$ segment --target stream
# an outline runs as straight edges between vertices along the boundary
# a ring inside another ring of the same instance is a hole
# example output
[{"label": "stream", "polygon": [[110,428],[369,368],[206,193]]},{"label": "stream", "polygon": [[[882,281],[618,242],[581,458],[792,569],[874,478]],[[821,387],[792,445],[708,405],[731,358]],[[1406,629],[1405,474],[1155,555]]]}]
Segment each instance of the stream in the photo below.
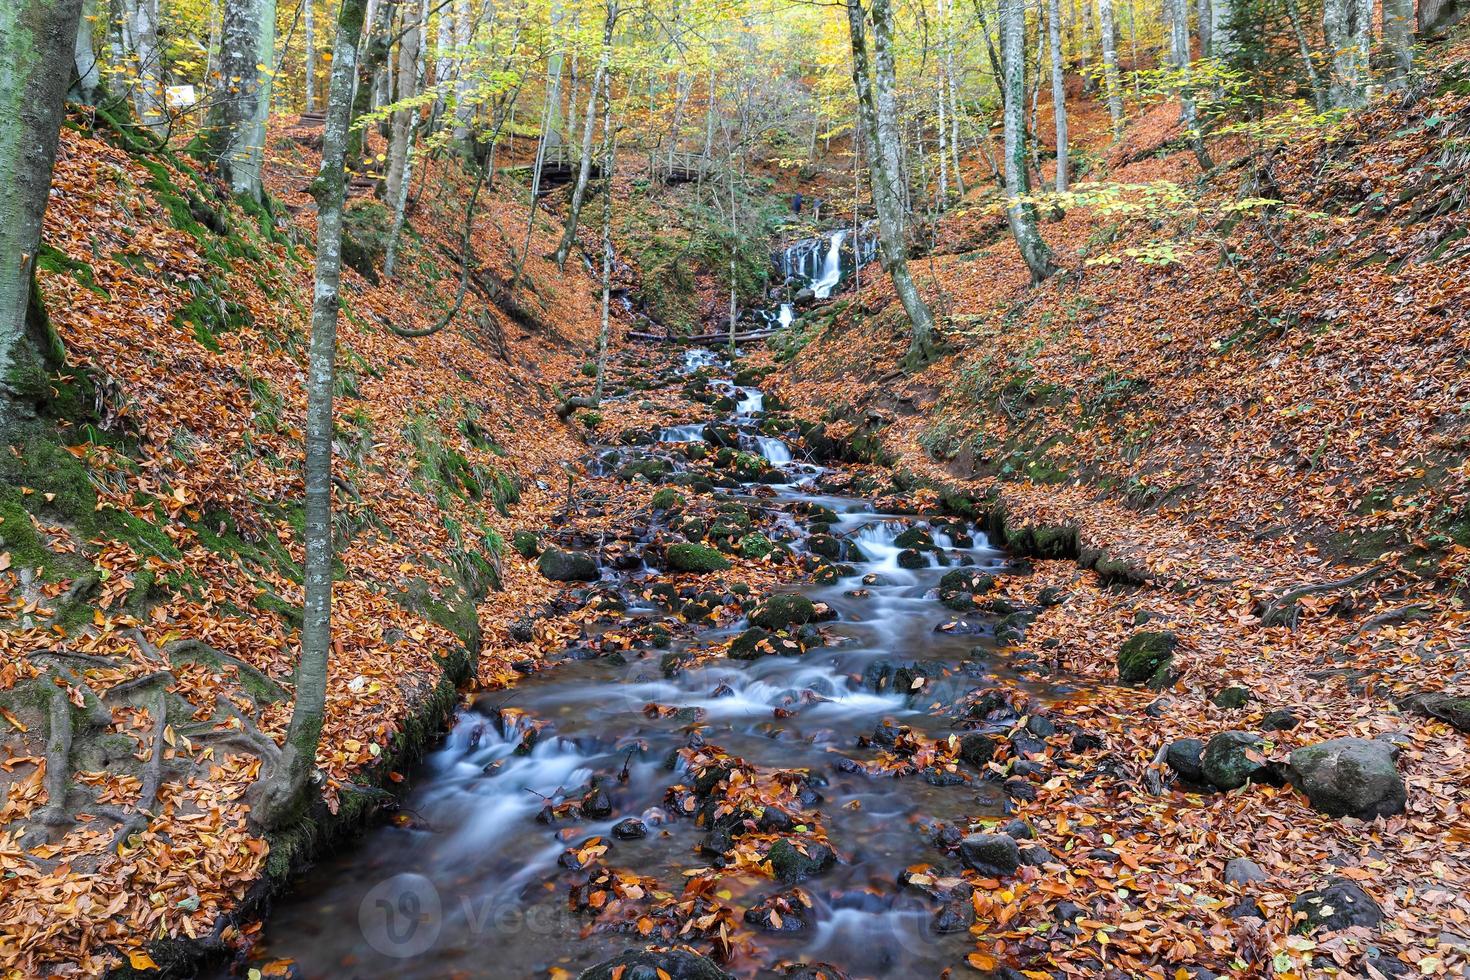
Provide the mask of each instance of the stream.
[{"label": "stream", "polygon": [[[609,867],[644,884],[632,890],[677,897],[702,869],[711,869],[707,901],[726,907],[725,968],[743,976],[796,976],[802,964],[831,964],[830,977],[935,977],[974,950],[956,846],[962,834],[1007,820],[1009,783],[982,768],[928,763],[912,745],[977,731],[1013,740],[1024,710],[975,706],[975,693],[998,685],[1034,697],[1046,694],[994,657],[996,612],[974,607],[956,613],[937,600],[941,578],[957,569],[1007,575],[1007,560],[970,521],[876,511],[869,499],[841,491],[843,472],[813,463],[767,425],[766,396],[756,387],[735,384],[720,355],[699,349],[666,370],[666,384],[705,384],[734,406],[715,423],[668,426],[643,445],[600,448],[589,460],[591,470],[610,476],[651,459],[688,474],[720,444],[761,460],[755,479],[725,479],[720,506],[756,515],[753,526],[827,574],[783,588],[811,599],[822,621],[800,627],[802,655],[724,656],[722,646],[748,630],[746,617],[699,629],[689,603],[750,609],[759,595],[673,593],[688,581],[642,560],[640,551],[655,540],[678,540],[665,513],[631,532],[631,557],[600,562],[597,582],[570,585],[577,600],[612,597],[612,611],[549,667],[522,679],[512,690],[481,693],[413,777],[395,820],[369,831],[357,846],[315,865],[272,910],[252,959],[290,960],[301,977],[566,977],[663,937],[644,938],[634,914],[610,923],[587,908],[598,872]],[[712,747],[791,790],[785,811],[768,807],[743,824],[720,823],[719,795],[700,797],[709,770],[691,770],[691,759]],[[801,880],[780,881],[736,859],[736,843],[816,830],[837,859]],[[639,644],[609,654],[595,632],[668,622],[667,648]],[[934,865],[937,884],[905,880],[905,868]],[[567,528],[563,540],[597,553]],[[696,933],[682,940],[709,952]]]}]

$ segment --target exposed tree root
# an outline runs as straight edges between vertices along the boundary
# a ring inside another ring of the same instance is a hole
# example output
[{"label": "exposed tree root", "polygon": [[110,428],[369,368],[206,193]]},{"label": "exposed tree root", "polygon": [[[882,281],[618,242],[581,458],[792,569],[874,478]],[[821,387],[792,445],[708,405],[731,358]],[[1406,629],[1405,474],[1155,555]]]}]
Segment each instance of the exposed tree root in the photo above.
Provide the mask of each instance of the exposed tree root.
[{"label": "exposed tree root", "polygon": [[1379,563],[1344,579],[1293,587],[1278,597],[1263,604],[1260,613],[1260,623],[1262,627],[1285,626],[1290,630],[1295,628],[1299,614],[1298,602],[1307,596],[1350,589],[1367,583],[1384,572],[1387,567]]}]

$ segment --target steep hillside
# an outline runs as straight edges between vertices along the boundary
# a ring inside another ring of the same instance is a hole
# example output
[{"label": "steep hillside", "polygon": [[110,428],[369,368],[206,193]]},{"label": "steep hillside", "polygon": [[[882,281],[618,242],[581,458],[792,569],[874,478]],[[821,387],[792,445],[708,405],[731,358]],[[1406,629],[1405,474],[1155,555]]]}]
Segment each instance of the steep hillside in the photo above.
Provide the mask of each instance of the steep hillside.
[{"label": "steep hillside", "polygon": [[[76,126],[64,131],[41,263],[40,292],[69,368],[54,389],[55,439],[32,441],[0,466],[0,612],[9,761],[3,778],[6,867],[34,869],[0,889],[7,959],[27,975],[49,962],[71,961],[90,975],[154,937],[208,935],[265,875],[280,877],[305,839],[259,840],[248,833],[242,795],[260,760],[217,743],[219,723],[245,741],[285,730],[300,608],[303,385],[315,211],[304,191],[313,169],[312,131],[292,130],[273,137],[272,209],[243,209],[183,158],[131,153]],[[476,669],[490,683],[534,651],[509,639],[505,626],[544,597],[522,559],[504,548],[512,505],[529,521],[552,509],[579,442],[554,415],[556,381],[576,374],[595,341],[598,313],[594,283],[542,261],[560,229],[540,228],[528,269],[531,283],[507,303],[508,251],[527,215],[510,192],[487,194],[474,242],[478,262],[463,310],[448,329],[419,340],[389,331],[433,324],[455,295],[466,179],[454,163],[436,162],[423,180],[394,281],[379,276],[383,208],[357,198],[349,222],[359,271],[347,272],[339,335],[336,529],[340,554],[327,725],[327,807],[360,810],[364,794],[349,784],[386,778],[382,757],[410,762],[453,700],[453,681]],[[158,820],[119,849],[114,812],[160,771]],[[145,714],[164,670],[177,681],[167,699],[167,752],[151,763]],[[60,672],[76,710],[70,724],[57,726],[48,678]],[[65,806],[41,814],[42,804],[74,782]],[[14,830],[40,815],[51,832]]]},{"label": "steep hillside", "polygon": [[[1309,139],[1237,138],[1200,201],[1154,182],[1194,183],[1200,171],[1179,138],[1177,109],[1165,104],[1137,121],[1107,157],[1106,179],[1122,186],[1102,200],[1081,200],[1041,226],[1066,272],[1035,289],[986,193],[944,220],[937,253],[913,265],[926,296],[950,317],[945,356],[913,375],[896,368],[907,345],[903,315],[884,279],[808,313],[784,346],[783,399],[853,448],[895,468],[897,486],[985,513],[996,540],[1035,558],[1033,575],[1006,593],[1021,614],[1009,653],[1019,670],[1079,685],[1062,709],[1083,725],[1108,728],[1127,776],[1111,787],[1054,779],[1025,811],[1081,847],[1133,837],[1128,888],[1159,897],[1188,860],[1191,883],[1224,878],[1227,859],[1248,856],[1265,867],[1270,883],[1255,889],[1273,938],[1295,895],[1333,869],[1387,896],[1388,928],[1374,940],[1395,958],[1434,974],[1445,964],[1435,934],[1462,951],[1470,869],[1462,860],[1470,781],[1464,749],[1470,572],[1470,419],[1466,412],[1470,333],[1465,237],[1470,220],[1470,99],[1464,46],[1447,52],[1412,100],[1380,102]],[[1264,731],[1263,762],[1321,738],[1356,736],[1394,741],[1411,788],[1409,812],[1380,826],[1312,814],[1293,793],[1260,788],[1229,797],[1157,793],[1183,776],[1173,763],[1225,730]],[[1157,673],[1131,664],[1123,641],[1157,632],[1179,645]],[[1071,900],[1116,914],[1113,875],[1069,882]],[[1227,936],[1238,913],[1160,901],[1149,921],[1207,914]],[[984,958],[1025,938],[998,923],[979,936]],[[1327,951],[1344,964],[1367,947],[1348,930]],[[1017,902],[1048,916],[1059,896],[1036,888]]]}]

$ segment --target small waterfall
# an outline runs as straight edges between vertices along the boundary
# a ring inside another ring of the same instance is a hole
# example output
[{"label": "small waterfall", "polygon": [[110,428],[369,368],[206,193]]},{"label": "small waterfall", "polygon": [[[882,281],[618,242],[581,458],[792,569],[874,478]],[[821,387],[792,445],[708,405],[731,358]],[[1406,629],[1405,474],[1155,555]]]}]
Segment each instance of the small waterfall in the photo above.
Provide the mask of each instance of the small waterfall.
[{"label": "small waterfall", "polygon": [[847,234],[845,230],[838,230],[831,235],[820,275],[813,280],[810,287],[816,299],[828,299],[832,291],[840,282],[843,274],[841,248]]},{"label": "small waterfall", "polygon": [[783,465],[792,461],[790,449],[780,439],[762,436],[757,438],[756,442],[761,454],[766,460],[774,465]]},{"label": "small waterfall", "polygon": [[781,303],[778,317],[778,326],[783,329],[790,326],[794,319],[794,311],[793,306],[789,303]]},{"label": "small waterfall", "polygon": [[683,373],[692,373],[703,367],[713,365],[717,359],[717,355],[708,349],[696,348],[683,352]]},{"label": "small waterfall", "polygon": [[740,396],[736,406],[736,415],[741,416],[751,416],[761,412],[763,408],[763,395],[758,389],[744,387],[738,389]]},{"label": "small waterfall", "polygon": [[660,431],[658,441],[664,443],[682,443],[705,442],[704,424],[687,424],[678,426],[666,427]]}]

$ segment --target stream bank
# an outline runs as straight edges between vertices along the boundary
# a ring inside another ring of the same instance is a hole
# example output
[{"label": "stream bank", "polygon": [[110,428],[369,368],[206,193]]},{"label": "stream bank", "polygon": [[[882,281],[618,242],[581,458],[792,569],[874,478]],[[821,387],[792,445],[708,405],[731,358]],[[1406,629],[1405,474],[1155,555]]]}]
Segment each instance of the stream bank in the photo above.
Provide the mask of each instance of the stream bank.
[{"label": "stream bank", "polygon": [[[874,484],[805,457],[803,436],[753,382],[706,351],[691,351],[669,365],[628,358],[623,394],[601,409],[636,419],[656,397],[703,421],[621,429],[587,460],[590,479],[559,526],[529,530],[513,542],[551,579],[566,582],[547,615],[517,625],[537,640],[551,663],[504,691],[479,694],[422,769],[393,821],[301,878],[267,921],[255,962],[290,959],[303,976],[590,975],[628,946],[684,946],[741,975],[791,975],[817,968],[832,976],[935,975],[970,954],[978,886],[997,879],[1039,880],[1055,857],[1015,813],[1054,765],[1087,770],[1102,741],[1046,709],[1056,690],[997,657],[996,630],[1016,629],[1026,612],[1004,596],[1017,570],[972,520],[891,496],[871,499]],[[707,967],[657,960],[672,977]]]}]

